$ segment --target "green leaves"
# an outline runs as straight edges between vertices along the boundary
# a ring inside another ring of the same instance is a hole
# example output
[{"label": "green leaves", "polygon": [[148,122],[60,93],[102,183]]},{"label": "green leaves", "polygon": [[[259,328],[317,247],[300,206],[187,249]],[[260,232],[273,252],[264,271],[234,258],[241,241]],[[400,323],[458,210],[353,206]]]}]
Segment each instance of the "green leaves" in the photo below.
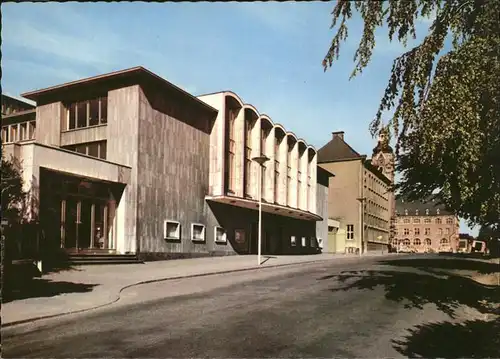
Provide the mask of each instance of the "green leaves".
[{"label": "green leaves", "polygon": [[[415,23],[422,17],[436,16],[427,35],[421,43],[394,60],[390,78],[374,119],[370,125],[370,130],[373,136],[379,131],[383,117],[387,111],[394,109],[393,116],[384,126],[393,133],[396,141],[397,170],[402,174],[402,181],[396,187],[411,198],[418,199],[438,190],[440,199],[447,207],[473,223],[498,225],[500,221],[500,28],[500,2],[487,0],[414,0],[404,1],[390,0],[385,2],[371,1],[339,1],[333,10],[334,26],[340,18],[342,23],[323,61],[326,70],[339,55],[340,43],[347,39],[347,24],[352,15],[351,4],[364,20],[364,29],[354,60],[355,66],[351,76],[356,76],[369,64],[375,45],[375,30],[386,22],[389,30],[388,35],[390,40],[397,34],[398,41],[405,43],[409,35],[415,37]],[[453,45],[450,51],[440,56],[448,36],[452,39]]]}]

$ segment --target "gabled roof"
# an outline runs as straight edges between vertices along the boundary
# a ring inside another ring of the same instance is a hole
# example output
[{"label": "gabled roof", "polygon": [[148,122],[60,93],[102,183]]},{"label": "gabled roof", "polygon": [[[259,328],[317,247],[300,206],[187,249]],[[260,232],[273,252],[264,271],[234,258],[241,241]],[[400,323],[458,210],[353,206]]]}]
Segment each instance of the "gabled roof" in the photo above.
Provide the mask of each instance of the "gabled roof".
[{"label": "gabled roof", "polygon": [[361,159],[367,157],[361,155],[345,142],[341,137],[334,134],[333,139],[318,150],[318,163],[323,163],[343,161],[346,160]]}]

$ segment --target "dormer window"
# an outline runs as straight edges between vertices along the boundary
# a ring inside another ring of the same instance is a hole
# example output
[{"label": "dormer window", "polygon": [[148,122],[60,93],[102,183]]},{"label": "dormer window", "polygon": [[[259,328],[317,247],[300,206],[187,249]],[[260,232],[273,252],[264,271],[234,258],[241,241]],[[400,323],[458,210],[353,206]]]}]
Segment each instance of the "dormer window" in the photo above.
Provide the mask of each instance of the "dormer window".
[{"label": "dormer window", "polygon": [[436,212],[438,216],[440,213],[440,209],[437,209]]},{"label": "dormer window", "polygon": [[429,215],[429,209],[426,209],[425,212],[426,215]]},{"label": "dormer window", "polygon": [[406,208],[404,211],[406,216],[407,214],[408,216],[408,211]]},{"label": "dormer window", "polygon": [[415,210],[415,215],[418,216],[419,214],[419,210],[417,210],[419,209]]}]

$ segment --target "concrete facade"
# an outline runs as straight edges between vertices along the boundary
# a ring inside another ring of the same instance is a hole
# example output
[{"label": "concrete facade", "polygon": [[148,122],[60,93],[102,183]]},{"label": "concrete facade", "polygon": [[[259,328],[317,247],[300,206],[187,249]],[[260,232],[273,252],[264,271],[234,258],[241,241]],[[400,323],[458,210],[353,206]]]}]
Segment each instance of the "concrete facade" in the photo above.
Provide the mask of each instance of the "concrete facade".
[{"label": "concrete facade", "polygon": [[[303,253],[316,251],[318,235],[325,236],[328,180],[334,174],[324,171],[318,175],[316,149],[249,105],[244,103],[235,93],[226,92],[194,97],[143,68],[139,67],[26,93],[25,97],[37,102],[36,108],[11,114],[2,119],[3,150],[21,161],[26,190],[46,204],[55,207],[51,225],[58,228],[50,230],[50,242],[63,247],[71,242],[63,239],[77,232],[76,249],[83,243],[90,248],[102,240],[101,248],[118,253],[136,253],[147,259],[186,256],[222,255],[256,252],[259,190],[259,181],[262,170],[263,216],[263,253]],[[50,189],[51,174],[81,183],[73,192],[37,193],[41,177]],[[269,158],[263,169],[251,159],[263,154]],[[37,201],[32,201],[31,209],[34,221],[41,209]],[[97,197],[88,197],[101,187],[106,189]]]}]

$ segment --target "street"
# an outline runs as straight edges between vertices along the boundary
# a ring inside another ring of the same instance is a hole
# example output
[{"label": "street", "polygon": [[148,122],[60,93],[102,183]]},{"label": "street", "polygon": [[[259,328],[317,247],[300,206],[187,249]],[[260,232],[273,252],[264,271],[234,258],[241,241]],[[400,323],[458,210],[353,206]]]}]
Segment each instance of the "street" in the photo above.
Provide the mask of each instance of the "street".
[{"label": "street", "polygon": [[[473,325],[479,325],[476,317],[482,308],[475,306],[470,289],[461,284],[461,290],[469,294],[466,299],[457,294],[456,298],[448,298],[456,288],[449,287],[452,280],[431,276],[412,266],[412,262],[424,256],[387,256],[316,263],[147,284],[128,289],[116,305],[86,313],[2,329],[3,354],[4,358],[87,357],[216,357],[222,358],[265,357],[338,357],[359,358],[420,356],[463,357],[498,356],[498,347],[489,348],[493,329],[479,329],[482,333],[489,332],[488,338],[470,337],[470,333],[452,331],[457,328],[455,323],[467,320]],[[487,297],[486,293],[474,291],[477,296]],[[498,331],[498,322],[489,325]],[[486,344],[478,350],[482,339]],[[476,347],[470,345],[470,340],[474,340]],[[447,305],[446,298],[455,304]]]}]

